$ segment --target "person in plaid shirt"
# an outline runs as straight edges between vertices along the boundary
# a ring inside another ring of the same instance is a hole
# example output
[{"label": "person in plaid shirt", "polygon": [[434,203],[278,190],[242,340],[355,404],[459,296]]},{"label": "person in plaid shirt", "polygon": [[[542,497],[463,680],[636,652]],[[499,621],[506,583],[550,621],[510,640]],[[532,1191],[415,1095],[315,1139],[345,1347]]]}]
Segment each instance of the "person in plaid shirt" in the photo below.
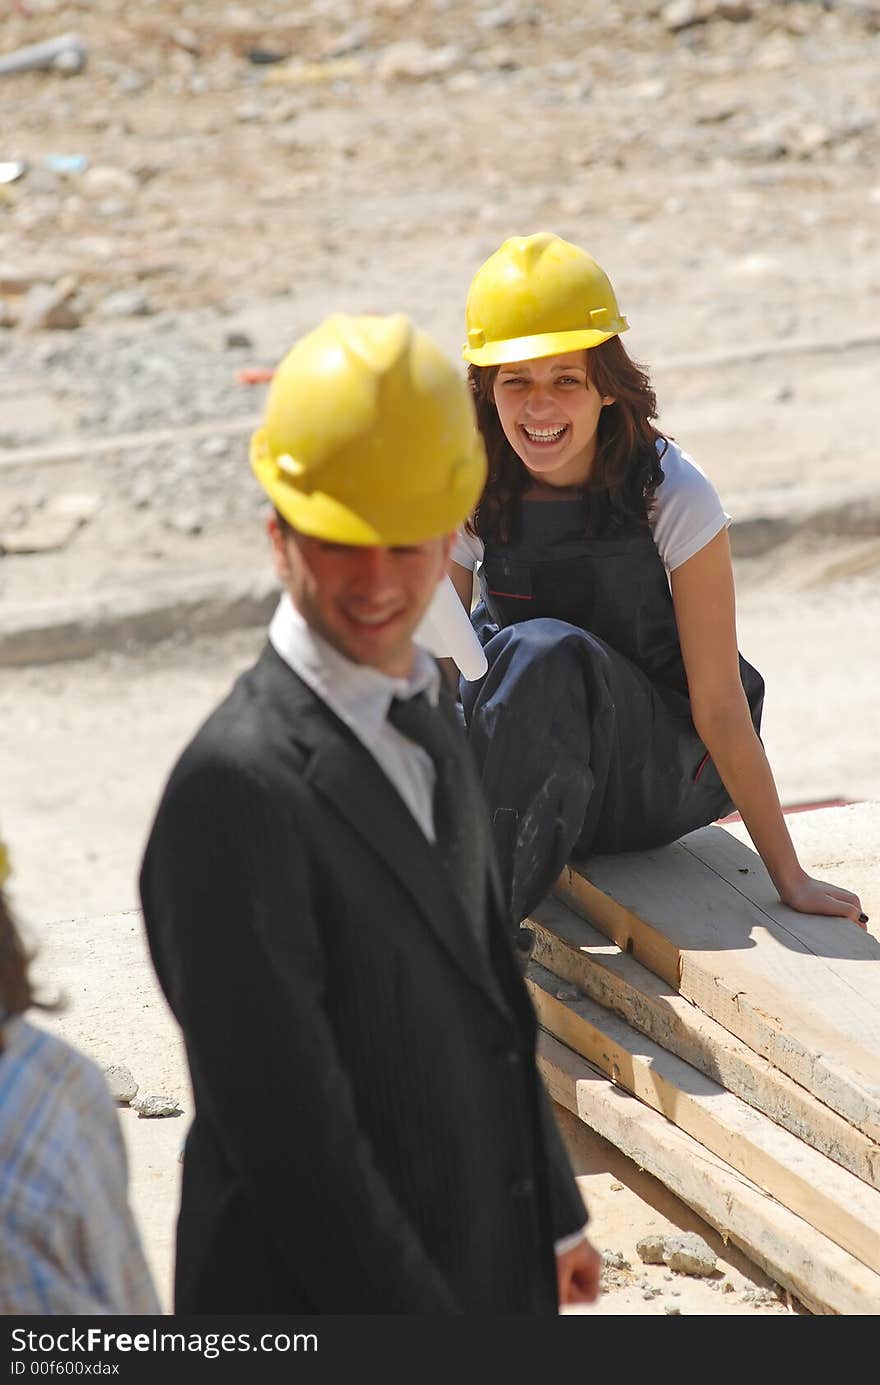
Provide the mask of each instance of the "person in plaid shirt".
[{"label": "person in plaid shirt", "polygon": [[0,841],[0,1316],[38,1315],[159,1314],[161,1310],[128,1202],[126,1157],[116,1109],[104,1076],[96,1065],[68,1044],[30,1023],[23,1015],[37,1002],[28,974],[28,956],[17,930],[2,887],[8,874],[8,857]]}]

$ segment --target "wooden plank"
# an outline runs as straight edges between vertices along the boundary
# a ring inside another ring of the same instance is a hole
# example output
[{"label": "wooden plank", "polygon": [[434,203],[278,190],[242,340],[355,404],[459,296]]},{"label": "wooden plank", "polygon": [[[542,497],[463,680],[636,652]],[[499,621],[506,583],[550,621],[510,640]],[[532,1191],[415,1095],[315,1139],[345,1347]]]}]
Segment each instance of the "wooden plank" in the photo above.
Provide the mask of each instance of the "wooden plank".
[{"label": "wooden plank", "polygon": [[876,1188],[880,1188],[880,1146],[675,991],[671,986],[618,948],[560,900],[548,898],[533,913],[527,923],[535,933],[533,960],[555,975],[577,986],[587,997],[622,1016],[629,1024],[751,1105],[790,1132]]},{"label": "wooden plank", "polygon": [[[723,879],[693,853],[694,838],[725,830],[713,826],[658,850],[599,857],[576,869],[568,866],[557,881],[556,893],[610,938],[735,1035],[875,1141],[880,1138],[880,942],[846,920],[827,920],[826,952],[836,961],[857,960],[866,974],[857,991],[830,967],[827,959]],[[753,868],[756,855],[740,842],[742,869]]]},{"label": "wooden plank", "polygon": [[682,1129],[870,1268],[880,1273],[880,1193],[745,1103],[717,1083],[631,1028],[624,1020],[569,987],[560,993],[558,978],[534,963],[529,972],[528,983],[539,1021],[546,1030]]},{"label": "wooden plank", "polygon": [[547,1034],[539,1040],[539,1062],[549,1094],[665,1185],[735,1245],[776,1282],[800,1299],[809,1310],[817,1314],[880,1315],[880,1277],[671,1123],[655,1111],[618,1088],[582,1058]]},{"label": "wooden plank", "polygon": [[850,990],[867,1001],[874,1022],[872,1032],[875,1041],[880,1039],[880,971],[877,965],[878,947],[876,940],[838,920],[799,913],[782,904],[760,857],[749,847],[726,830],[715,828],[692,833],[682,842],[686,849],[730,886],[774,920],[778,927],[795,939],[806,951],[824,959],[827,966]]}]

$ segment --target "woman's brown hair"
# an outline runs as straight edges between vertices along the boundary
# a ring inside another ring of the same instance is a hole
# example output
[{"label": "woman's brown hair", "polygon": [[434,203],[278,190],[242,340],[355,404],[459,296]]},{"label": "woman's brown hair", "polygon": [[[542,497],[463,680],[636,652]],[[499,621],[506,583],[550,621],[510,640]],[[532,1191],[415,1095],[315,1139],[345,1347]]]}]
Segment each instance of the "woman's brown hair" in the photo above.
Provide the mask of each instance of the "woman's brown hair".
[{"label": "woman's brown hair", "polygon": [[3,1051],[3,1023],[33,1008],[37,1008],[47,1011],[56,1011],[63,1008],[61,1001],[46,1001],[38,998],[31,984],[29,970],[32,955],[26,949],[12,915],[4,890],[0,884],[0,1055]]},{"label": "woman's brown hair", "polygon": [[[617,335],[586,352],[588,377],[600,395],[614,397],[615,403],[603,407],[598,423],[596,453],[584,497],[585,535],[599,537],[648,532],[648,518],[655,490],[664,477],[656,441],[664,437],[651,423],[656,416],[656,396],[645,369],[631,359]],[[488,480],[467,528],[485,541],[510,542],[517,534],[520,497],[530,483],[529,473],[503,433],[493,395],[497,367],[469,366],[468,373],[479,425],[488,453]]]},{"label": "woman's brown hair", "polygon": [[[31,959],[24,946],[14,922],[4,892],[0,886],[0,1026],[2,1022],[24,1012],[36,1003],[29,979],[28,967]],[[2,1027],[0,1027],[0,1052],[2,1050]]]}]

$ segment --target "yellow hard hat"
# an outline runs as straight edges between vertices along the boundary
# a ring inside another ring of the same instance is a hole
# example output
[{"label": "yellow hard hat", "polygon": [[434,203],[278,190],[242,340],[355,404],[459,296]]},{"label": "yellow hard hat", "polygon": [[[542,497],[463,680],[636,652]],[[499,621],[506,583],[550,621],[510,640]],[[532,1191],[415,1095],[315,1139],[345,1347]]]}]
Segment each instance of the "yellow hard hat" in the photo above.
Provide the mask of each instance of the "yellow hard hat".
[{"label": "yellow hard hat", "polygon": [[263,425],[253,435],[250,452],[252,469],[276,508],[293,527],[308,535],[352,545],[405,546],[453,531],[473,509],[486,478],[486,457],[467,383],[434,342],[403,315],[356,317],[337,313],[299,341],[280,362],[269,391]]},{"label": "yellow hard hat", "polygon": [[509,238],[479,269],[470,286],[466,308],[467,340],[462,352],[466,360],[478,366],[492,366],[590,348],[628,329],[626,318],[620,313],[613,287],[604,271],[587,252],[551,233],[543,231],[530,236]]}]

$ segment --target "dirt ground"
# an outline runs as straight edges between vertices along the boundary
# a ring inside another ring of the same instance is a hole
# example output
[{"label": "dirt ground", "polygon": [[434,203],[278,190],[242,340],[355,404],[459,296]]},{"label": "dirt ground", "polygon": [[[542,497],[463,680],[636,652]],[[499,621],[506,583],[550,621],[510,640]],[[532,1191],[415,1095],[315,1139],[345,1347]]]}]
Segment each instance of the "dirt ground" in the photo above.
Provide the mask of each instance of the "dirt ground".
[{"label": "dirt ground", "polygon": [[[141,10],[116,0],[18,0],[0,16],[0,55],[68,31],[80,35],[89,52],[82,71],[0,73],[0,226],[0,618],[149,588],[156,581],[259,569],[265,560],[261,498],[247,467],[247,436],[266,386],[244,384],[242,372],[273,365],[295,338],[331,311],[407,311],[457,355],[467,282],[504,236],[549,228],[587,247],[608,270],[632,326],[626,343],[653,371],[661,423],[705,467],[734,517],[741,649],[768,679],[764,734],[784,802],[880,798],[877,704],[880,529],[875,400],[880,337],[880,4],[811,0],[758,4],[492,0],[305,0],[293,14],[275,5],[153,3]],[[144,1091],[173,1091],[183,1117],[156,1122],[121,1112],[132,1162],[133,1198],[166,1305],[187,1089],[177,1038],[151,977],[136,916],[136,868],[157,794],[179,748],[264,638],[257,629],[139,649],[124,643],[87,661],[0,668],[0,822],[15,859],[14,902],[40,940],[43,973],[69,995],[69,1010],[52,1023],[102,1062],[127,1062]],[[633,1253],[637,1229],[697,1224],[693,1214],[573,1121],[567,1130],[593,1213],[596,1243],[634,1261],[634,1282],[610,1285],[598,1313],[789,1313],[756,1271],[719,1245],[733,1293],[690,1280],[644,1285]]]}]

